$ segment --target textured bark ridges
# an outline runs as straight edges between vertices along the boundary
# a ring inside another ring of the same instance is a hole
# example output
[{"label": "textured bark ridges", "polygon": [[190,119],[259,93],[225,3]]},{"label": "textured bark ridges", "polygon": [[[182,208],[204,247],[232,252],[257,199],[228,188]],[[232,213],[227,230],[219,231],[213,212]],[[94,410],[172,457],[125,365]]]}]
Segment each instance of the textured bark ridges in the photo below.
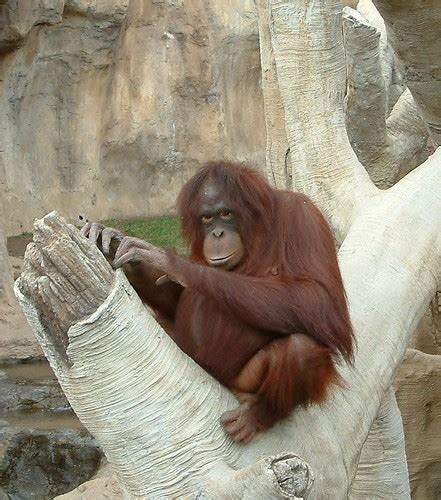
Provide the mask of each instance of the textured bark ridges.
[{"label": "textured bark ridges", "polygon": [[308,494],[311,489],[314,479],[314,477],[310,468],[304,461],[297,457],[289,455],[281,456],[271,460],[271,466],[280,487],[285,494],[290,497],[294,496],[303,498],[308,496]]},{"label": "textured bark ridges", "polygon": [[68,343],[67,332],[71,325],[93,313],[109,294],[114,275],[113,270],[96,246],[92,246],[73,225],[66,225],[61,217],[56,212],[52,212],[40,220],[35,221],[33,229],[33,243],[29,244],[25,254],[24,271],[16,284],[21,292],[34,306],[40,314],[40,319],[51,333],[52,339],[59,353],[65,356]]},{"label": "textured bark ridges", "polygon": [[314,482],[314,476],[310,467],[304,460],[297,456],[289,453],[285,453],[275,456],[271,456],[261,459],[251,466],[234,472],[231,476],[225,477],[220,481],[211,481],[204,490],[200,492],[197,498],[201,500],[207,500],[215,498],[247,499],[262,498],[279,498],[302,499],[308,497]]}]

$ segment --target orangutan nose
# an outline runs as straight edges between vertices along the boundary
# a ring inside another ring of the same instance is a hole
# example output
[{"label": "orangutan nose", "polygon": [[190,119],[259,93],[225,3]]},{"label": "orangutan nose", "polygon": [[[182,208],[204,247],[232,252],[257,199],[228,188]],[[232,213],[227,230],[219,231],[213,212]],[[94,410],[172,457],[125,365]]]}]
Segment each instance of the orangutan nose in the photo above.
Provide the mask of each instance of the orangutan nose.
[{"label": "orangutan nose", "polygon": [[214,229],[212,232],[212,233],[216,238],[220,238],[224,233],[223,229]]}]

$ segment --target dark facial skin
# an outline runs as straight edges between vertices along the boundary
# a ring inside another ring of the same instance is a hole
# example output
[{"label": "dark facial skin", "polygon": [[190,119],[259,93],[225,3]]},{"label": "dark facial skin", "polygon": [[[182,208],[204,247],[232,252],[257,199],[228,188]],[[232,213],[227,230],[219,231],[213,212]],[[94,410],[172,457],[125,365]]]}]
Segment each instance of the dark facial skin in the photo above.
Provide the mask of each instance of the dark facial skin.
[{"label": "dark facial skin", "polygon": [[200,222],[203,228],[205,235],[203,247],[204,256],[208,265],[212,267],[217,267],[226,270],[232,270],[239,264],[244,255],[244,247],[238,229],[238,223],[236,215],[219,193],[214,186],[207,186],[204,190],[204,195],[200,209]]}]

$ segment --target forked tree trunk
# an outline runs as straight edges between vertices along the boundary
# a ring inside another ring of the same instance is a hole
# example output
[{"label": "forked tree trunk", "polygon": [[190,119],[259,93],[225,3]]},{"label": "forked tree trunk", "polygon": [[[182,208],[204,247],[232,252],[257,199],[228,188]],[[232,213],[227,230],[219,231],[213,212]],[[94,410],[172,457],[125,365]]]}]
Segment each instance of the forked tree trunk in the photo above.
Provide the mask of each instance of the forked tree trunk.
[{"label": "forked tree trunk", "polygon": [[[114,274],[101,255],[71,228],[64,225],[54,213],[35,225],[35,245],[27,252],[25,272],[16,287],[24,309],[71,403],[81,420],[100,442],[128,497],[161,497],[199,494],[203,498],[275,498],[289,496],[317,498],[376,497],[388,489],[388,498],[407,498],[409,493],[400,422],[389,389],[411,335],[436,290],[441,274],[441,219],[429,215],[441,213],[441,150],[386,192],[377,190],[351,149],[345,129],[343,106],[345,81],[340,0],[300,1],[259,0],[260,20],[268,19],[266,42],[262,44],[262,58],[274,73],[269,81],[277,83],[281,94],[267,104],[267,113],[277,114],[270,106],[283,104],[286,128],[284,141],[290,151],[290,166],[296,188],[308,193],[325,212],[341,242],[339,257],[357,340],[354,365],[339,367],[347,387],[335,391],[327,404],[293,412],[290,418],[257,437],[248,445],[236,445],[223,434],[219,421],[220,414],[236,404],[232,395],[187,357],[172,342],[144,308],[122,274]],[[373,474],[357,474],[360,452],[373,428],[361,458]],[[373,470],[370,457],[380,449],[387,459]],[[267,133],[283,133],[280,122]],[[276,145],[278,137],[269,137],[269,145]]]},{"label": "forked tree trunk", "polygon": [[[430,164],[429,170],[437,177],[435,169],[439,160],[433,158],[414,173],[386,193],[378,192],[364,175],[364,169],[354,156],[350,148],[343,122],[342,94],[344,90],[345,70],[343,48],[340,38],[339,2],[270,2],[263,0],[258,4],[265,13],[269,2],[271,13],[269,23],[271,30],[270,44],[262,44],[261,49],[266,59],[270,59],[269,53],[274,56],[277,74],[271,78],[278,80],[286,118],[286,133],[293,173],[293,184],[313,197],[327,214],[340,239],[344,238],[351,220],[355,220],[343,245],[342,252],[358,223],[372,210],[382,209],[378,206],[396,191],[416,187],[411,180],[421,176]],[[364,492],[361,497],[381,495],[384,487],[389,491],[389,497],[405,497],[408,493],[403,446],[392,436],[397,431],[382,424],[379,418],[376,428],[365,443],[360,471],[355,480],[351,496],[356,497],[358,492]],[[381,458],[378,452],[378,442],[397,444],[389,450],[383,450],[382,456],[388,456],[388,467],[384,462],[381,468],[375,465]],[[413,208],[420,212],[421,224],[439,224],[439,219],[424,222],[427,213],[434,213],[430,204]],[[382,413],[394,411],[394,403],[390,398],[382,402]],[[411,221],[397,217],[395,230],[401,231]],[[383,336],[384,325],[372,338],[388,340]],[[393,283],[383,291],[392,293],[397,290]],[[440,194],[434,191],[435,202],[438,207]],[[439,281],[439,269],[434,268],[435,280]],[[439,258],[439,246],[435,251],[435,263]],[[371,229],[366,226],[366,237],[370,238]],[[378,263],[377,271],[383,273],[382,264]],[[430,242],[426,240],[426,250],[430,252]],[[401,336],[401,341],[406,346],[407,337]],[[380,442],[376,436],[380,432],[384,437]],[[352,317],[356,316],[356,309],[351,307]],[[378,224],[381,228],[381,216],[378,212]],[[404,260],[402,266],[412,272]],[[268,145],[276,141],[268,138]],[[362,272],[360,280],[367,279]],[[369,456],[376,458],[368,463]],[[332,92],[332,82],[337,83]],[[403,304],[398,302],[397,307],[402,308]],[[410,232],[406,238],[413,238]],[[370,224],[375,224],[375,216]],[[401,465],[401,473],[396,469]],[[342,266],[344,261],[340,252]]]}]

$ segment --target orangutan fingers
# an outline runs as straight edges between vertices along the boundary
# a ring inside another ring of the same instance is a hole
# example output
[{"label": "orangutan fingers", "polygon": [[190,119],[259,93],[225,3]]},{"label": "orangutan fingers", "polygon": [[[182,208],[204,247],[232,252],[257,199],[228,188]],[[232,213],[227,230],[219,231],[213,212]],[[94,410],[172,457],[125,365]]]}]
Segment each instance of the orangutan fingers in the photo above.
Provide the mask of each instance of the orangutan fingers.
[{"label": "orangutan fingers", "polygon": [[123,240],[124,236],[121,232],[112,228],[104,228],[101,235],[102,241],[102,251],[107,257],[110,253],[110,248],[112,241],[119,241],[119,242]]},{"label": "orangutan fingers", "polygon": [[114,259],[112,266],[115,270],[121,267],[125,264],[133,263],[138,262],[143,259],[142,258],[141,252],[139,249],[133,248]]},{"label": "orangutan fingers", "polygon": [[112,232],[110,231],[107,228],[103,230],[102,235],[102,248],[103,254],[107,256],[110,252],[110,246],[112,239]]},{"label": "orangutan fingers", "polygon": [[245,426],[244,425],[241,430],[233,435],[231,434],[232,439],[237,442],[244,443],[248,443],[253,438],[256,433],[257,432],[249,427]]},{"label": "orangutan fingers", "polygon": [[235,410],[227,411],[222,414],[220,418],[220,419],[223,424],[227,424],[231,422],[235,422],[239,418],[242,413],[241,409],[237,409]]},{"label": "orangutan fingers", "polygon": [[160,286],[166,283],[173,281],[167,274],[164,274],[157,279],[155,283],[158,286]]},{"label": "orangutan fingers", "polygon": [[89,222],[82,227],[80,231],[82,235],[86,237],[87,238],[91,227],[91,223]]},{"label": "orangutan fingers", "polygon": [[102,230],[106,227],[102,224],[98,223],[92,223],[89,233],[88,237],[90,242],[96,245],[100,236],[102,232]]}]

